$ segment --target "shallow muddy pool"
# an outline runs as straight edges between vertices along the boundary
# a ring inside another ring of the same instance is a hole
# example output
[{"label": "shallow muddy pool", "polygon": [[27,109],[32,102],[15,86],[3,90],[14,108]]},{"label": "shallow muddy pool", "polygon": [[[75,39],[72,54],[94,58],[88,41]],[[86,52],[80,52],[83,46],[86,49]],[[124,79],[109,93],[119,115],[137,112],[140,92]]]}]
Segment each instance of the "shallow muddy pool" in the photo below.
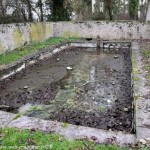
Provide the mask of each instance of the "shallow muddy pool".
[{"label": "shallow muddy pool", "polygon": [[133,117],[132,102],[133,100],[131,90],[131,65],[130,50],[129,48],[109,49],[83,48],[69,47],[61,52],[56,54],[51,58],[42,60],[10,78],[0,82],[0,105],[10,106],[7,108],[2,108],[8,111],[18,113],[18,110],[28,116],[51,120],[55,120],[72,124],[93,127],[102,129],[132,132],[132,123]]}]

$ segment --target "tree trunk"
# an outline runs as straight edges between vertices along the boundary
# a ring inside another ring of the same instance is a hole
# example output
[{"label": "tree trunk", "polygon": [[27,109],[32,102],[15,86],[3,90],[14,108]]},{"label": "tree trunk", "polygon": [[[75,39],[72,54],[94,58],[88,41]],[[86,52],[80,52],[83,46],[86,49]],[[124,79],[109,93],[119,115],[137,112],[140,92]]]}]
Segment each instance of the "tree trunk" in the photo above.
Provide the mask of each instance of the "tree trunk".
[{"label": "tree trunk", "polygon": [[1,11],[2,15],[1,13],[2,17],[2,23],[5,23],[6,21],[6,13],[5,9],[3,5],[3,0],[0,0],[0,5]]},{"label": "tree trunk", "polygon": [[111,5],[107,5],[109,6],[107,7],[110,20],[113,20],[112,12],[111,7]]},{"label": "tree trunk", "polygon": [[66,21],[70,20],[70,15],[68,10],[69,10],[67,5],[67,1],[63,0],[52,0],[52,5],[51,10],[52,14],[51,15],[51,19],[54,21]]},{"label": "tree trunk", "polygon": [[150,21],[150,2],[149,0],[148,5],[147,13],[146,17],[146,21]]},{"label": "tree trunk", "polygon": [[22,7],[21,11],[23,18],[24,22],[27,22],[27,18],[25,12],[25,11]]},{"label": "tree trunk", "polygon": [[75,14],[75,19],[76,21],[91,20],[92,18],[92,0],[86,0],[88,1],[82,0],[74,0],[74,8],[75,12],[76,16]]},{"label": "tree trunk", "polygon": [[139,0],[129,0],[129,11],[130,19],[138,19],[138,12]]},{"label": "tree trunk", "polygon": [[105,3],[105,8],[108,13],[110,21],[111,20],[113,20],[112,9],[112,1],[110,0],[106,0]]},{"label": "tree trunk", "polygon": [[27,5],[28,9],[28,19],[31,23],[33,21],[32,8],[31,1],[30,0],[26,0]]},{"label": "tree trunk", "polygon": [[43,22],[44,21],[43,12],[43,5],[42,0],[39,0],[39,5],[41,17],[40,15],[40,21]]}]

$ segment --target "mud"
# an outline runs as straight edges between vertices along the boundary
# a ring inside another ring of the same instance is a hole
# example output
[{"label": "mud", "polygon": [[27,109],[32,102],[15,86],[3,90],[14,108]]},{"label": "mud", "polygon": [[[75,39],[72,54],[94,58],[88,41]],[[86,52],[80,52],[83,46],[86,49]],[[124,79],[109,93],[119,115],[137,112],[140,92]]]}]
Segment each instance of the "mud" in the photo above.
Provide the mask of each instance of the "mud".
[{"label": "mud", "polygon": [[132,132],[132,116],[133,112],[132,107],[131,78],[131,70],[130,49],[128,48],[112,49],[111,51],[107,49],[79,48],[70,47],[62,52],[56,54],[51,58],[42,60],[23,71],[8,79],[0,82],[0,105],[5,105],[10,107],[8,108],[0,108],[8,111],[16,113],[20,107],[29,103],[35,105],[40,104],[43,109],[26,111],[26,115],[49,120],[50,119],[69,123],[73,124],[98,128],[102,129]]}]

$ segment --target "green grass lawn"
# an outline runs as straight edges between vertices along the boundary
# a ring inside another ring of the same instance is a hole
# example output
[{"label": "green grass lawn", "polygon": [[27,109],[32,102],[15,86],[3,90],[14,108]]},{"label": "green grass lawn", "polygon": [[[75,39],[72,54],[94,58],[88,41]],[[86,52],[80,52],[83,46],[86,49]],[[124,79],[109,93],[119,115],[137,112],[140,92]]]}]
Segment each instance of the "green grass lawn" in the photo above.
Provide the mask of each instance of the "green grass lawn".
[{"label": "green grass lawn", "polygon": [[30,45],[15,49],[16,50],[9,52],[4,53],[6,54],[1,54],[0,57],[0,65],[8,64],[15,61],[20,59],[22,57],[36,50],[48,47],[49,45],[58,44],[62,42],[67,41],[77,40],[77,38],[50,38],[47,40],[42,42],[36,43],[34,43]]},{"label": "green grass lawn", "polygon": [[54,134],[46,134],[36,131],[22,130],[22,131],[18,129],[4,128],[5,129],[0,129],[0,149],[6,149],[8,150],[12,148],[16,148],[16,150],[20,150],[24,148],[22,147],[26,147],[30,148],[34,146],[38,148],[39,149],[46,150],[44,149],[53,150],[119,150],[119,148],[117,146],[113,145],[112,146],[106,145],[102,145],[94,144],[93,142],[85,141],[74,140],[70,141],[66,140],[62,137],[58,135]]},{"label": "green grass lawn", "polygon": [[119,148],[118,146],[114,145],[109,145],[93,144],[95,143],[91,141],[77,140],[67,140],[61,136],[54,134],[48,134],[37,131],[23,130],[16,129],[10,128],[0,128],[0,150],[21,150],[25,149],[25,148],[30,150],[32,148],[40,150],[148,150],[150,149],[145,146],[140,146],[132,148]]}]

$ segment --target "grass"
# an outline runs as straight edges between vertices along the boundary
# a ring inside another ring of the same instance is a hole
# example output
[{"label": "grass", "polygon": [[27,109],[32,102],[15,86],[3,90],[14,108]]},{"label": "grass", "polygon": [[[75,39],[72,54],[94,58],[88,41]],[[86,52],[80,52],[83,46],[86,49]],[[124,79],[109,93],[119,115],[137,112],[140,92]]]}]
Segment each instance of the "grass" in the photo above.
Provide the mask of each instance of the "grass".
[{"label": "grass", "polygon": [[91,141],[79,140],[67,140],[61,136],[60,136],[56,134],[48,134],[37,131],[23,130],[16,129],[12,128],[0,128],[0,150],[15,150],[29,149],[48,150],[146,150],[150,149],[145,146],[136,147],[132,148],[119,148],[118,146],[114,145],[105,145],[95,144],[95,143]]},{"label": "grass", "polygon": [[143,45],[142,46],[141,52],[144,59],[144,64],[143,68],[146,72],[147,70],[146,77],[147,81],[147,85],[150,86],[150,45],[146,44],[148,45],[145,44]]},{"label": "grass", "polygon": [[87,141],[72,140],[70,141],[66,140],[62,137],[58,135],[54,134],[46,134],[36,131],[23,130],[8,128],[3,128],[5,129],[0,129],[0,149],[8,149],[6,150],[12,149],[12,147],[16,148],[16,150],[22,149],[26,147],[30,148],[34,146],[36,147],[37,145],[38,149],[59,150],[119,150],[119,148],[115,145],[110,145],[112,146],[106,145],[102,145],[94,144],[93,142]]},{"label": "grass", "polygon": [[143,48],[141,51],[144,57],[150,58],[150,50],[148,49]]},{"label": "grass", "polygon": [[70,40],[69,41],[75,40],[78,38],[50,38],[47,40],[42,42],[36,43],[32,43],[34,44],[28,45],[20,48],[14,49],[16,50],[9,52],[4,53],[6,54],[1,54],[0,57],[0,65],[8,64],[18,60],[24,56],[30,53],[39,49],[45,48],[49,46],[50,45],[56,44],[66,41]]}]

